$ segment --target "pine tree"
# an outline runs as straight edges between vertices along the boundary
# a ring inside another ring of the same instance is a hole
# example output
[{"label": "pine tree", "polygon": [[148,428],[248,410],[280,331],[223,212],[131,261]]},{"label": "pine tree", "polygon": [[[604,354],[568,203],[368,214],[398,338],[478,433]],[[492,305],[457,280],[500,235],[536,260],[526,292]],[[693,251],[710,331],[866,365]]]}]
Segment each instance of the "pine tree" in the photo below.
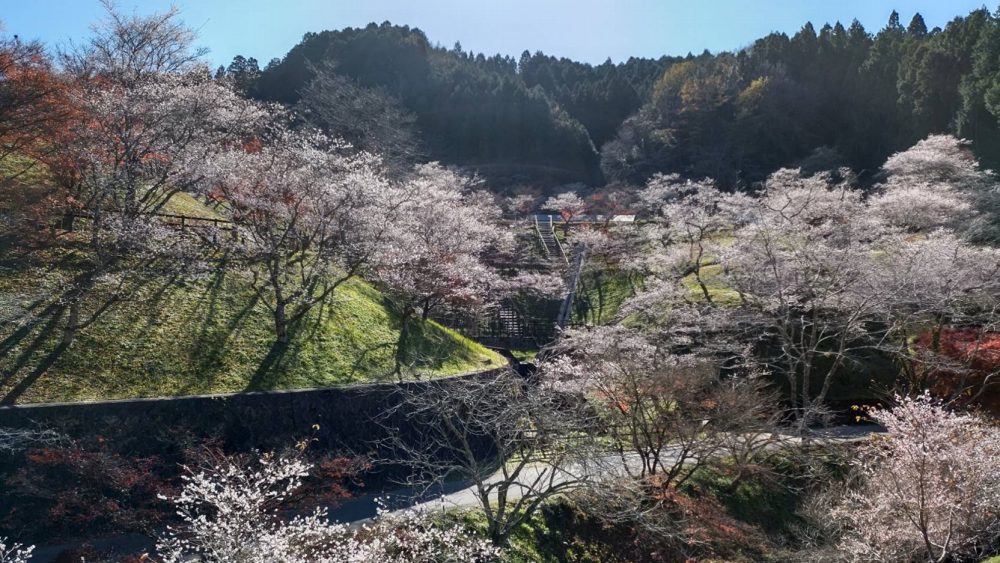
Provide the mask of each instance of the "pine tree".
[{"label": "pine tree", "polygon": [[913,17],[907,29],[908,34],[915,37],[924,37],[927,33],[927,28],[924,19],[920,13],[916,13]]}]

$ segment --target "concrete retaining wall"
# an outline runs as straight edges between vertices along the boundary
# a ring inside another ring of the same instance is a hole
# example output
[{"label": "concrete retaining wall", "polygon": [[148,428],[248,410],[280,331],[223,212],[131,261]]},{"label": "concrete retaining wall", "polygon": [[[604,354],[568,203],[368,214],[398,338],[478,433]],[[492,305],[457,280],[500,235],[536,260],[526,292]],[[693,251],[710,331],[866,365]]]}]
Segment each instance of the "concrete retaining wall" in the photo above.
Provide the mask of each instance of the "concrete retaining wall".
[{"label": "concrete retaining wall", "polygon": [[[203,396],[29,405],[0,407],[0,427],[27,428],[37,427],[57,430],[77,439],[99,437],[116,450],[138,455],[159,453],[182,440],[202,441],[213,438],[221,439],[230,451],[279,448],[291,445],[294,440],[310,436],[315,438],[314,447],[324,450],[346,450],[361,454],[371,450],[386,433],[384,421],[378,422],[381,415],[399,404],[401,388],[411,389],[475,378],[495,377],[507,367],[448,378],[411,382],[345,386],[332,388]],[[405,413],[397,409],[388,422],[407,431]]]}]

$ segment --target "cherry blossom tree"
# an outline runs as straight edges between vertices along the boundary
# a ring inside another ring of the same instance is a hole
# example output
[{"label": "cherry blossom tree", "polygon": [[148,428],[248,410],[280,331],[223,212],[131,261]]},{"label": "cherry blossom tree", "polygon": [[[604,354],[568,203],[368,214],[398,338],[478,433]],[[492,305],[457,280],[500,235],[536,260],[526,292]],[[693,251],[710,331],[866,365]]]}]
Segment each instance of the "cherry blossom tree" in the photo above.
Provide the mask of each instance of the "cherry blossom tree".
[{"label": "cherry blossom tree", "polygon": [[[687,339],[679,335],[683,327],[679,325],[655,334],[644,334],[636,329],[614,326],[567,330],[553,350],[557,355],[540,366],[545,387],[583,396],[600,417],[599,429],[615,457],[597,457],[592,460],[598,474],[627,475],[642,480],[655,476],[661,485],[675,487],[682,484],[701,467],[709,463],[724,450],[742,452],[742,459],[748,463],[774,440],[759,438],[774,431],[779,410],[761,378],[751,371],[728,380],[720,375],[720,358],[672,352]],[[605,466],[610,462],[617,466],[613,471]]]},{"label": "cherry blossom tree", "polygon": [[714,189],[713,183],[708,178],[697,181],[685,180],[678,174],[666,174],[658,173],[651,177],[644,188],[640,190],[637,196],[637,207],[652,218],[659,218],[664,212],[664,206],[674,202],[682,196],[705,189]]},{"label": "cherry blossom tree", "polygon": [[[995,323],[995,273],[1000,265],[995,249],[974,245],[951,231],[928,231],[917,234],[886,217],[877,198],[867,200],[852,186],[850,174],[823,174],[805,178],[798,170],[781,170],[770,176],[759,196],[721,194],[708,183],[686,183],[675,177],[656,177],[641,197],[661,220],[646,227],[647,248],[653,250],[643,264],[650,277],[646,291],[625,309],[660,323],[681,311],[696,311],[703,341],[720,335],[732,345],[750,345],[769,371],[785,379],[790,404],[802,430],[822,416],[832,384],[849,369],[870,360],[874,354],[890,354],[905,368],[932,361],[929,354],[914,358],[913,336],[952,323],[988,327]],[[896,171],[909,156],[890,159],[889,168]],[[697,296],[681,290],[686,284],[696,287]]]},{"label": "cherry blossom tree", "polygon": [[895,154],[888,159],[882,169],[883,180],[872,199],[872,209],[889,223],[912,232],[928,232],[938,228],[951,229],[976,242],[994,244],[1000,239],[1000,185],[993,171],[982,169],[971,150],[970,142],[947,135],[932,135],[906,150]]},{"label": "cherry blossom tree", "polygon": [[915,398],[897,397],[897,407],[870,411],[869,416],[887,428],[888,435],[874,437],[863,449],[855,464],[857,485],[847,493],[833,513],[845,528],[840,548],[853,559],[871,561],[918,561],[975,560],[1000,531],[996,507],[1000,501],[1000,432],[988,422],[971,415],[950,412],[926,394]]},{"label": "cherry blossom tree", "polygon": [[7,538],[0,537],[0,563],[27,563],[31,559],[31,555],[34,550],[34,546],[30,546],[26,547],[21,544],[17,543],[7,546]]},{"label": "cherry blossom tree", "polygon": [[505,198],[504,203],[505,210],[516,218],[527,214],[533,211],[538,201],[538,196],[528,193],[524,193]]},{"label": "cherry blossom tree", "polygon": [[821,414],[832,383],[868,343],[858,339],[877,304],[870,293],[869,263],[880,249],[881,224],[866,213],[861,195],[845,183],[834,184],[827,175],[801,178],[797,170],[778,171],[767,181],[765,194],[753,202],[751,222],[735,231],[733,244],[716,247],[724,267],[723,282],[739,295],[738,314],[751,338],[757,338],[758,348],[763,350],[768,369],[784,376],[789,393],[788,398],[802,429]]},{"label": "cherry blossom tree", "polygon": [[499,297],[502,283],[495,271],[485,260],[490,251],[510,247],[511,231],[499,225],[500,211],[488,194],[473,190],[474,181],[434,163],[417,166],[403,189],[406,193],[396,211],[393,227],[379,255],[375,275],[396,306],[399,313],[401,330],[397,346],[396,373],[416,360],[408,356],[410,324],[417,314],[425,321],[433,311],[446,306],[468,310],[482,307]]},{"label": "cherry blossom tree", "polygon": [[501,551],[488,540],[477,536],[470,530],[458,524],[446,524],[435,522],[435,514],[421,509],[412,509],[394,513],[381,510],[374,522],[362,525],[361,529],[336,545],[336,555],[330,562],[367,563],[420,563],[438,561],[489,563],[499,561]]},{"label": "cherry blossom tree", "polygon": [[683,181],[676,175],[657,175],[652,178],[639,197],[644,207],[658,221],[643,228],[647,246],[652,246],[656,251],[646,259],[646,267],[660,277],[681,279],[692,276],[704,300],[711,304],[714,298],[704,274],[707,269],[717,264],[716,247],[720,238],[729,236],[735,228],[745,222],[753,200],[742,194],[723,194],[709,180]]},{"label": "cherry blossom tree", "polygon": [[97,77],[121,84],[133,85],[151,76],[166,74],[185,74],[201,67],[200,58],[208,53],[207,49],[194,47],[196,33],[181,21],[179,8],[173,6],[163,12],[143,16],[137,13],[127,14],[120,11],[113,0],[100,0],[106,14],[105,19],[92,28],[93,33],[89,40],[62,53],[62,64],[70,74],[85,77]]},{"label": "cherry blossom tree", "polygon": [[519,270],[515,275],[499,278],[496,287],[496,294],[497,298],[524,296],[529,296],[547,298],[560,298],[566,293],[566,281],[556,272],[549,272],[526,270]]},{"label": "cherry blossom tree", "polygon": [[[882,329],[877,348],[895,359],[901,370],[903,391],[916,394],[931,387],[940,393],[938,398],[948,401],[971,401],[989,390],[996,376],[991,368],[985,372],[977,368],[978,348],[985,343],[997,326],[997,296],[1000,292],[997,275],[1000,271],[1000,251],[994,247],[971,245],[956,233],[940,230],[915,238],[898,234],[882,242],[882,249],[869,265],[867,291],[875,308],[873,318]],[[960,329],[967,336],[969,348],[962,354],[954,355],[945,342],[948,334]],[[934,378],[949,377],[949,385],[937,385]]]},{"label": "cherry blossom tree", "polygon": [[489,543],[457,525],[445,527],[432,522],[429,514],[413,510],[394,514],[381,511],[375,520],[355,530],[345,524],[331,523],[324,508],[289,518],[282,516],[282,505],[300,486],[311,468],[300,456],[264,454],[255,463],[243,464],[225,458],[216,464],[189,471],[182,479],[182,490],[172,499],[182,523],[169,529],[157,544],[157,552],[163,562],[189,561],[192,557],[215,563],[241,562],[332,563],[423,563],[429,561],[464,561],[487,562],[497,560],[498,552]]},{"label": "cherry blossom tree", "polygon": [[588,203],[574,191],[567,191],[548,198],[542,205],[542,209],[554,211],[559,214],[563,221],[563,227],[564,233],[568,233],[569,225],[572,219],[586,212],[588,208]]},{"label": "cherry blossom tree", "polygon": [[206,173],[216,196],[228,206],[235,228],[234,235],[220,238],[224,248],[248,267],[251,275],[251,285],[273,317],[276,340],[284,345],[290,341],[294,327],[318,304],[327,299],[338,286],[372,264],[397,215],[399,194],[381,174],[381,161],[373,155],[355,151],[347,145],[316,133],[279,130],[265,144],[254,143],[246,147],[236,147],[213,158]]},{"label": "cherry blossom tree", "polygon": [[[407,483],[430,492],[456,477],[470,482],[476,503],[486,522],[486,534],[497,547],[505,545],[517,529],[528,522],[547,501],[580,488],[591,478],[583,463],[592,456],[593,442],[583,430],[589,426],[588,416],[565,405],[557,394],[530,387],[514,373],[506,371],[500,374],[474,378],[434,381],[419,387],[401,386],[398,390],[402,398],[397,408],[382,414],[391,436],[384,445],[394,463],[402,464],[412,470]],[[399,427],[400,420],[416,433]]]},{"label": "cherry blossom tree", "polygon": [[890,224],[912,231],[928,231],[943,227],[952,228],[962,227],[976,215],[974,193],[985,189],[990,175],[981,171],[966,142],[947,135],[932,135],[909,149],[892,155],[883,166],[882,171],[886,178],[879,188],[879,193],[872,198],[872,210]]},{"label": "cherry blossom tree", "polygon": [[[106,307],[100,305],[88,320],[81,317],[82,301],[99,280],[118,277],[131,272],[174,270],[183,264],[189,239],[153,217],[179,192],[205,193],[203,164],[228,144],[239,142],[256,132],[268,117],[268,111],[240,97],[224,85],[211,80],[206,70],[195,63],[198,53],[190,48],[193,34],[176,19],[176,10],[146,17],[121,15],[108,3],[108,18],[96,28],[92,42],[64,55],[64,65],[75,83],[73,95],[83,117],[75,121],[69,139],[52,157],[50,165],[71,204],[70,215],[83,215],[89,263],[86,270],[60,300],[69,306],[63,342],[68,345],[77,331],[94,321]],[[150,265],[160,258],[157,269]],[[72,230],[71,220],[64,225]]]},{"label": "cherry blossom tree", "polygon": [[68,194],[88,218],[93,233],[105,229],[121,239],[120,245],[132,245],[141,233],[132,231],[150,223],[147,216],[159,212],[176,193],[204,193],[202,164],[227,144],[240,141],[254,133],[269,115],[262,108],[240,98],[226,88],[196,72],[183,75],[155,75],[131,86],[97,81],[82,92],[78,101],[86,114],[86,121],[78,128],[61,161],[67,167],[56,172],[66,183]]},{"label": "cherry blossom tree", "polygon": [[[787,379],[788,399],[803,428],[815,416],[839,370],[857,343],[851,336],[858,333],[871,306],[862,296],[867,279],[864,265],[876,247],[873,236],[878,234],[878,222],[870,220],[860,194],[826,176],[803,178],[796,170],[781,170],[770,177],[760,197],[721,195],[708,182],[682,182],[674,177],[657,177],[641,198],[663,219],[647,228],[648,246],[653,250],[646,262],[651,277],[644,292],[625,311],[635,311],[656,322],[675,322],[680,311],[696,323],[693,332],[704,346],[713,339],[731,354],[748,345],[756,351],[767,370]],[[725,300],[718,299],[709,286],[707,275],[713,275],[713,283],[724,290]],[[818,359],[833,357],[833,365],[821,369]],[[696,295],[685,289],[684,282],[693,277]]]}]

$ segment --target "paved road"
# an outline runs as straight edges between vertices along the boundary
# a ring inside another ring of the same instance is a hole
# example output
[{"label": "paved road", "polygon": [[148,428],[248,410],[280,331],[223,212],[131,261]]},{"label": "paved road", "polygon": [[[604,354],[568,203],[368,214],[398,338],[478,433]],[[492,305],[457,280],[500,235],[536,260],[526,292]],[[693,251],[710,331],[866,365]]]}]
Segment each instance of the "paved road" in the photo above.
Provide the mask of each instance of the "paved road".
[{"label": "paved road", "polygon": [[[428,498],[414,496],[412,490],[402,490],[391,493],[389,497],[393,501],[389,505],[390,509],[404,510],[408,508],[428,509],[476,508],[480,505],[475,486],[472,481],[449,484],[444,491],[440,491]],[[864,439],[873,434],[884,431],[877,426],[839,426],[813,431],[808,439],[820,443],[841,443]],[[605,474],[616,470],[624,475],[621,458],[617,455],[610,455],[592,462],[591,468],[600,470]],[[358,516],[368,512],[356,512],[358,508],[348,507],[345,502],[345,513],[340,508],[331,510],[330,514],[334,519],[345,522],[354,522]],[[556,476],[555,483],[562,483],[585,471],[579,467],[572,467]],[[520,482],[531,482],[537,477],[542,467],[529,467],[524,468]],[[800,443],[802,439],[797,436],[782,436],[783,441],[775,443],[775,448]],[[627,460],[632,465],[630,469],[637,473],[641,466],[638,456]],[[509,494],[510,500],[516,500],[521,495],[514,487]],[[485,482],[494,483],[503,479],[498,472]],[[664,456],[675,455],[680,452],[668,450]],[[368,517],[374,516],[374,508]]]},{"label": "paved road", "polygon": [[[365,493],[347,500],[328,510],[331,520],[359,525],[374,517],[381,505],[394,512],[410,509],[433,510],[443,510],[459,508],[476,508],[480,504],[473,481],[455,480],[431,490],[411,488],[401,488],[389,491]],[[101,551],[112,550],[121,553],[136,553],[152,549],[154,542],[146,535],[129,535],[95,539],[86,543]],[[833,443],[853,441],[863,439],[882,430],[873,426],[838,426],[812,432],[809,438],[818,442]],[[81,546],[83,542],[58,545],[38,546],[30,563],[51,563],[63,551]],[[616,466],[621,470],[621,459],[617,456],[608,456],[594,464],[606,471]],[[527,482],[538,476],[542,467],[524,467],[522,481]],[[556,482],[563,482],[574,477],[572,469],[556,477]],[[801,442],[799,437],[785,436],[785,444]],[[520,494],[514,487],[509,494],[510,500],[516,500]],[[502,479],[498,471],[487,482],[496,482]]]}]

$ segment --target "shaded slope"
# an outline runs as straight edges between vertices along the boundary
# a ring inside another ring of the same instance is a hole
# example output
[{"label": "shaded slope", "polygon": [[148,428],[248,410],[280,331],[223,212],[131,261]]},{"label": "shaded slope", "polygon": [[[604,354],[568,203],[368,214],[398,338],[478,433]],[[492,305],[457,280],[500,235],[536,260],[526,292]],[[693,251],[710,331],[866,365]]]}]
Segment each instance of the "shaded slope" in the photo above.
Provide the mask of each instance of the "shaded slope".
[{"label": "shaded slope", "polygon": [[[315,387],[387,379],[391,375],[398,328],[397,315],[376,289],[358,279],[344,284],[328,304],[313,311],[287,350],[275,355],[270,316],[237,272],[221,270],[206,279],[151,282],[126,300],[115,305],[93,325],[82,331],[68,349],[52,358],[60,340],[60,306],[43,299],[71,277],[67,269],[13,268],[0,269],[0,399],[32,402],[141,397]],[[431,321],[416,328],[412,345],[421,361],[412,375],[427,376],[453,374],[503,364],[502,357]],[[88,306],[94,309],[111,288],[102,285]]]}]

